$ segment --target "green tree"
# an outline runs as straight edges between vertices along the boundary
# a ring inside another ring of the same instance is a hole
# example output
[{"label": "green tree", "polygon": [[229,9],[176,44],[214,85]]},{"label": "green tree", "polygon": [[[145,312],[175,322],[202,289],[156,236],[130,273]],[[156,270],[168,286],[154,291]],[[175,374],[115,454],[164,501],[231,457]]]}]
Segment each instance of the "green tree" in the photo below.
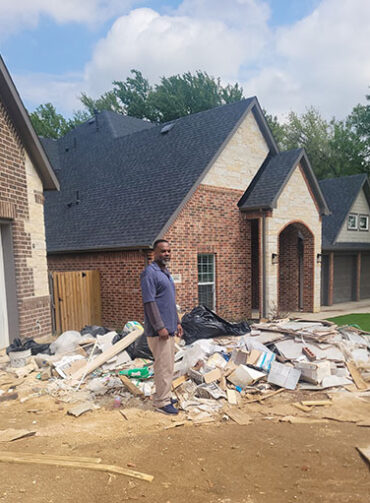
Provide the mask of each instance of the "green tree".
[{"label": "green tree", "polygon": [[114,81],[112,90],[104,94],[95,100],[85,94],[81,95],[81,101],[90,112],[96,110],[100,111],[106,109],[122,113],[131,116],[156,122],[166,122],[187,115],[209,109],[227,103],[238,101],[243,98],[243,90],[238,84],[222,86],[220,80],[210,76],[205,72],[198,71],[194,74],[187,72],[181,75],[176,75],[168,77],[162,77],[160,83],[153,87],[139,70],[131,70],[132,77],[128,77],[125,81]]},{"label": "green tree", "polygon": [[31,122],[37,135],[43,137],[56,139],[66,134],[70,130],[74,128],[79,124],[87,120],[90,116],[87,112],[81,111],[75,112],[72,119],[66,119],[56,111],[55,107],[50,103],[38,105],[35,111],[29,114]]}]

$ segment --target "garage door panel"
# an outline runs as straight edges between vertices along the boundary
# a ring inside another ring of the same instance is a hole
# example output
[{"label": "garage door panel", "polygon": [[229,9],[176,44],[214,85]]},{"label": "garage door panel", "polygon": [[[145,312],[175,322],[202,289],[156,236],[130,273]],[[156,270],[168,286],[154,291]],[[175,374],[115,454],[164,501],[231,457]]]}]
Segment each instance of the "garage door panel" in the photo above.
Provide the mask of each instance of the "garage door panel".
[{"label": "garage door panel", "polygon": [[363,299],[370,298],[370,254],[363,254],[361,258],[361,265],[360,288],[360,298]]},{"label": "garage door panel", "polygon": [[356,257],[352,255],[334,255],[334,273],[333,296],[333,302],[335,303],[346,302],[354,300],[355,286],[355,273]]}]

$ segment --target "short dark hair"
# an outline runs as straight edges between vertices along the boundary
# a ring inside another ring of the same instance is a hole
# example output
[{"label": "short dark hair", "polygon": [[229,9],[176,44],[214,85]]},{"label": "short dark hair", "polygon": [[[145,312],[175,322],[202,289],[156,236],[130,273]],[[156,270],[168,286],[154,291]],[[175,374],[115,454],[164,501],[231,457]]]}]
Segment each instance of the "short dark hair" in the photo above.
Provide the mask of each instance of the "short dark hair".
[{"label": "short dark hair", "polygon": [[169,241],[165,239],[159,239],[155,241],[153,245],[153,249],[155,249],[158,245],[159,244],[163,242],[164,243],[169,243]]}]

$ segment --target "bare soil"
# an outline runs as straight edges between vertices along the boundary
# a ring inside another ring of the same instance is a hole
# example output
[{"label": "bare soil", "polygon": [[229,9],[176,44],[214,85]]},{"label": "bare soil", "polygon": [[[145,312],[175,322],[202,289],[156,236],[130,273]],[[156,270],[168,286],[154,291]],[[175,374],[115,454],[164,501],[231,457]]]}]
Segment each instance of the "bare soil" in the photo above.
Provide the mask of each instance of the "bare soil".
[{"label": "bare soil", "polygon": [[[212,423],[197,425],[187,422],[182,426],[166,429],[174,424],[173,419],[150,410],[151,407],[126,409],[127,420],[116,410],[105,408],[89,412],[77,418],[65,414],[68,406],[48,396],[32,399],[21,405],[18,400],[0,403],[0,429],[13,428],[25,428],[38,431],[36,436],[0,444],[1,451],[101,457],[104,463],[118,465],[154,475],[154,481],[150,483],[122,476],[79,469],[0,463],[0,502],[51,503],[119,503],[125,501],[172,503],[275,503],[305,502],[366,503],[370,501],[370,478],[369,465],[354,447],[370,445],[370,429],[351,422],[330,420],[324,423],[291,424],[279,421],[279,415],[291,412],[288,401],[297,400],[296,396],[285,393],[244,409],[251,417],[251,423],[243,426],[225,418]],[[185,419],[181,414],[176,421]],[[314,394],[313,399],[321,398]]]}]

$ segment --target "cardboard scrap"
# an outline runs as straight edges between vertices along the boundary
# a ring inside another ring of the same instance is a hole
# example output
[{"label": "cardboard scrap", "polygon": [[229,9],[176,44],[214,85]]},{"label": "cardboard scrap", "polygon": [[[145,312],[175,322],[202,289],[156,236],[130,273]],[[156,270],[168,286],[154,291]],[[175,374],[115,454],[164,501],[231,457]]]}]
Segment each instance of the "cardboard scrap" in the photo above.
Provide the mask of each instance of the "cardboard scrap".
[{"label": "cardboard scrap", "polygon": [[93,410],[93,406],[91,403],[87,402],[81,402],[68,410],[66,414],[71,415],[75,417],[79,417],[80,416],[86,412]]},{"label": "cardboard scrap", "polygon": [[243,388],[248,385],[253,383],[266,376],[266,374],[251,368],[244,365],[239,365],[227,378],[230,382],[236,386],[239,386]]},{"label": "cardboard scrap", "polygon": [[14,429],[10,428],[5,430],[0,430],[0,442],[10,442],[19,439],[35,435],[37,431],[32,431],[24,429]]},{"label": "cardboard scrap", "polygon": [[357,388],[361,390],[366,390],[369,388],[369,384],[365,382],[360,373],[355,363],[348,361],[350,362],[346,362],[347,367],[355,383]]},{"label": "cardboard scrap", "polygon": [[228,416],[239,425],[246,425],[250,424],[251,420],[251,418],[249,415],[242,411],[237,409],[230,409],[226,411],[227,416]]},{"label": "cardboard scrap", "polygon": [[208,384],[221,379],[221,372],[219,368],[215,368],[215,369],[205,374],[204,375],[204,380],[206,384]]},{"label": "cardboard scrap", "polygon": [[368,463],[370,463],[370,445],[364,447],[360,447],[356,446],[356,448],[363,457],[365,458]]},{"label": "cardboard scrap", "polygon": [[237,405],[238,403],[238,394],[236,390],[228,389],[226,389],[228,403],[232,405]]}]

